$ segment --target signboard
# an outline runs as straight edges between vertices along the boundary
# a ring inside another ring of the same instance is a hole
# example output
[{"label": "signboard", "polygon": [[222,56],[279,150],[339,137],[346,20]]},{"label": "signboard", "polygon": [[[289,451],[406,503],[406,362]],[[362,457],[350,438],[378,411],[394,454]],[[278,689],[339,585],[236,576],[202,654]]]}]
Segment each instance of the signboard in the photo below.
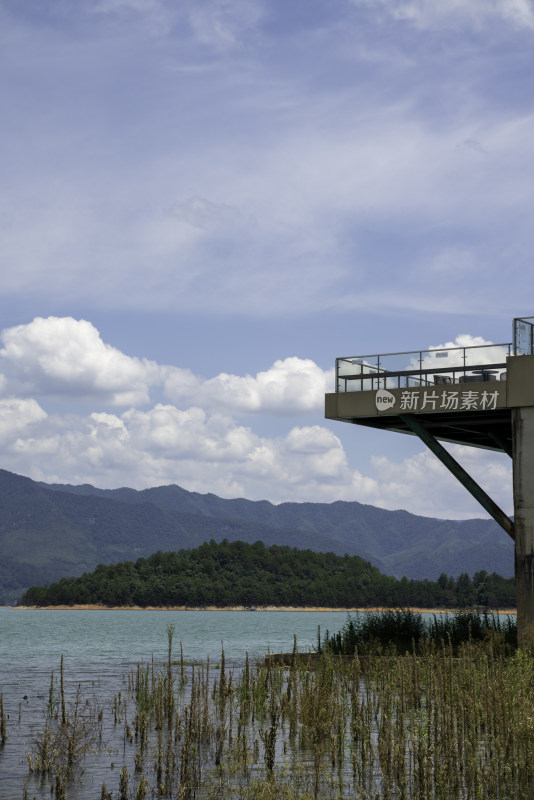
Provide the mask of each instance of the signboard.
[{"label": "signboard", "polygon": [[454,388],[449,385],[445,387],[434,387],[426,389],[410,389],[389,391],[385,389],[378,389],[375,394],[375,403],[378,413],[406,413],[468,411],[489,411],[506,406],[506,391],[505,387],[486,389],[474,389]]}]

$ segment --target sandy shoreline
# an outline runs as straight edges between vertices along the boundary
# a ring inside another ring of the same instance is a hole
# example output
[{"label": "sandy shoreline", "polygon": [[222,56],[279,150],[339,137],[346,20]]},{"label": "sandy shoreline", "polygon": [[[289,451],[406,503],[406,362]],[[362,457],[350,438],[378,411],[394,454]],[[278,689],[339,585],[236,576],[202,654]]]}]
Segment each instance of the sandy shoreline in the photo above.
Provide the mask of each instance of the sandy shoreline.
[{"label": "sandy shoreline", "polygon": [[[145,610],[150,611],[243,611],[252,612],[256,611],[269,612],[334,612],[345,613],[368,612],[382,612],[395,609],[383,607],[369,607],[365,608],[357,607],[303,607],[281,606],[265,606],[257,607],[233,606],[226,607],[208,606],[197,607],[181,606],[149,606],[145,607],[135,606],[115,606],[111,607],[95,604],[76,604],[72,605],[61,605],[37,607],[33,606],[17,606],[12,608],[16,610],[84,610],[107,611],[141,611]],[[459,609],[419,608],[412,607],[407,610],[417,613],[457,613]],[[500,610],[494,610],[488,609],[488,614],[505,615],[516,614],[516,610],[512,609]]]}]

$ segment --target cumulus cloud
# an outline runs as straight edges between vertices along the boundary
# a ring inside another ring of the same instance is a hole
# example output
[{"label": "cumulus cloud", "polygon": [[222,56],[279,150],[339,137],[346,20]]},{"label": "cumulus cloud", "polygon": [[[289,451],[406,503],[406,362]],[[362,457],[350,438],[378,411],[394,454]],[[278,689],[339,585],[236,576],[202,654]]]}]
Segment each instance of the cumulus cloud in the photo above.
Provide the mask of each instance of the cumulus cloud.
[{"label": "cumulus cloud", "polygon": [[222,373],[210,379],[203,379],[195,376],[189,371],[170,369],[165,382],[165,390],[168,397],[173,401],[184,400],[197,404],[205,408],[221,408],[234,413],[270,413],[288,415],[299,413],[318,412],[323,406],[325,392],[330,391],[333,385],[333,370],[322,370],[313,360],[289,357],[283,360],[277,360],[270,368],[255,375],[240,376]]},{"label": "cumulus cloud", "polygon": [[493,342],[487,340],[480,336],[475,336],[466,333],[457,335],[454,340],[449,341],[442,344],[435,345],[431,345],[427,348],[430,350],[453,348],[458,347],[465,348],[469,347],[492,346]]},{"label": "cumulus cloud", "polygon": [[236,425],[232,420],[216,415],[210,418],[201,408],[193,407],[183,411],[171,405],[158,404],[153,408],[145,412],[134,410],[127,411],[123,418],[127,421],[130,434],[138,447],[143,451],[159,454],[166,458],[191,459],[200,463],[214,461],[219,463],[227,461],[240,461],[252,447],[253,435],[249,430]]},{"label": "cumulus cloud", "polygon": [[[128,356],[102,340],[98,331],[89,321],[51,317],[3,330],[0,358],[7,377],[7,387],[14,396],[0,401],[0,437],[4,444],[4,466],[45,481],[90,482],[102,486],[131,485],[139,488],[160,483],[178,482],[186,488],[281,501],[289,499],[338,499],[340,481],[345,492],[351,492],[353,479],[339,438],[319,425],[294,427],[286,434],[264,438],[234,419],[235,414],[252,413],[299,415],[320,412],[331,372],[322,370],[312,360],[293,357],[275,362],[272,367],[253,376],[221,374],[207,380],[190,371]],[[33,394],[69,403],[79,398],[101,407],[86,416],[68,413],[48,415],[33,398],[19,396]],[[145,408],[151,389],[163,388],[171,399],[181,404],[157,403]],[[131,406],[121,414],[103,410],[106,405]]]},{"label": "cumulus cloud", "polygon": [[[43,481],[88,483],[107,488],[125,485],[139,488],[176,482],[190,490],[278,502],[354,500],[391,509],[405,508],[417,514],[453,518],[483,516],[483,511],[430,452],[421,452],[401,461],[375,454],[363,472],[350,465],[340,437],[322,424],[296,425],[272,435],[260,435],[237,418],[245,414],[268,416],[322,414],[324,392],[330,388],[332,375],[308,359],[286,358],[254,376],[221,374],[206,380],[187,370],[129,357],[103,342],[96,328],[87,321],[53,317],[3,330],[0,356],[9,373],[8,388],[60,397],[67,403],[67,413],[47,413],[34,398],[14,395],[0,399],[0,440],[2,444],[2,466]],[[497,502],[509,512],[511,502],[511,468],[508,458],[471,448],[452,447],[458,458]],[[435,348],[480,346],[494,350],[496,346],[482,338],[464,334]],[[67,402],[81,397],[99,407],[87,415],[73,414]],[[165,389],[170,402],[146,403],[151,388]],[[105,405],[126,403],[131,407],[113,414]]]},{"label": "cumulus cloud", "polygon": [[127,356],[117,349],[103,342],[98,331],[90,322],[69,317],[37,317],[31,323],[20,325],[3,330],[0,338],[3,344],[0,355],[4,369],[13,378],[20,392],[67,397],[96,398],[113,405],[143,404],[149,401],[149,387],[161,381],[161,370],[155,362]]},{"label": "cumulus cloud", "polygon": [[[209,415],[201,409],[193,407],[183,411],[169,404],[157,404],[148,410],[131,409],[120,415],[99,412],[84,416],[47,416],[36,403],[18,401],[10,406],[4,402],[0,408],[0,433],[3,443],[3,466],[41,480],[75,483],[89,482],[104,487],[128,485],[136,488],[173,483],[201,492],[214,492],[226,497],[241,496],[278,502],[290,500],[336,500],[343,496],[352,499],[354,475],[348,466],[345,453],[338,437],[320,426],[294,427],[285,436],[263,437],[229,417],[219,414]],[[13,424],[12,417],[18,413],[17,424]]]},{"label": "cumulus cloud", "polygon": [[0,362],[8,379],[0,374],[0,391],[50,396],[68,401],[75,399],[92,399],[108,405],[136,407],[150,402],[150,389],[162,387],[170,401],[190,404],[206,409],[217,409],[236,414],[247,413],[263,413],[289,416],[304,413],[315,413],[322,410],[325,392],[333,386],[333,370],[323,370],[313,360],[294,357],[278,360],[268,369],[253,375],[243,376],[221,373],[212,378],[203,378],[186,369],[126,355],[116,348],[104,342],[95,326],[85,320],[76,320],[70,317],[35,318],[32,322],[3,330],[0,336],[3,346],[0,352]]},{"label": "cumulus cloud", "polygon": [[[439,362],[440,367],[464,366],[468,367],[483,364],[504,364],[508,355],[510,355],[510,348],[505,344],[496,344],[479,336],[473,336],[469,334],[460,334],[455,339],[439,345],[431,345],[423,354],[421,365],[423,369],[431,369],[438,364],[437,357],[433,351],[441,351],[446,353],[446,360],[441,356]],[[411,363],[411,368],[419,368],[419,361],[417,357]]]},{"label": "cumulus cloud", "polygon": [[[486,513],[478,503],[429,450],[425,450],[401,461],[395,461],[383,456],[376,456],[371,459],[379,491],[373,503],[381,507],[391,509],[403,508],[417,514],[446,519],[466,519],[476,517],[487,517]],[[508,456],[466,446],[446,445],[455,458],[472,476],[506,513],[513,514],[512,477],[511,461]]]},{"label": "cumulus cloud", "polygon": [[416,369],[422,368],[428,370],[451,367],[470,367],[483,364],[504,364],[511,350],[509,343],[496,344],[479,336],[473,336],[469,334],[460,334],[452,340],[436,345],[430,345],[425,349],[398,354],[394,355],[395,369]]},{"label": "cumulus cloud", "polygon": [[47,419],[47,414],[34,399],[7,398],[0,400],[0,441],[5,442],[16,442],[19,436],[28,436],[35,424]]},{"label": "cumulus cloud", "polygon": [[[242,496],[258,500],[310,502],[358,501],[389,509],[405,508],[413,513],[440,518],[467,518],[485,515],[481,508],[430,452],[426,451],[398,461],[382,456],[373,457],[367,476],[350,466],[341,441],[333,432],[320,425],[295,426],[287,434],[273,437],[261,436],[227,416],[192,407],[184,411],[169,404],[158,404],[146,410],[131,409],[119,415],[99,412],[85,416],[48,416],[34,400],[0,401],[0,438],[3,448],[2,467],[48,482],[90,483],[109,488],[126,485],[138,488],[174,483],[192,491],[216,493],[224,497]],[[511,510],[511,466],[508,457],[464,447],[450,446],[455,456],[506,512]]]}]

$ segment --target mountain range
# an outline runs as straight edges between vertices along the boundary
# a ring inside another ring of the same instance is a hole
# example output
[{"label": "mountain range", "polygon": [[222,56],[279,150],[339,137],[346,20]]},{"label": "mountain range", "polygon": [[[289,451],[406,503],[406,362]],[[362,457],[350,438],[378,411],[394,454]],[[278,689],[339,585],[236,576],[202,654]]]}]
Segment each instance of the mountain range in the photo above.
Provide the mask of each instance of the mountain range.
[{"label": "mountain range", "polygon": [[386,574],[402,577],[436,580],[442,572],[454,577],[464,572],[471,574],[483,569],[509,578],[514,572],[513,542],[494,521],[483,519],[460,521],[420,517],[401,510],[390,511],[354,502],[273,504],[267,501],[221,498],[215,495],[190,492],[176,485],[139,490],[124,488],[105,490],[86,485],[46,484],[0,469],[0,602],[13,604],[30,585],[39,585],[92,570],[99,563],[106,564],[145,557],[155,552],[197,547],[204,541],[240,540],[251,543],[260,540],[267,545],[281,544],[302,549],[362,556]]}]

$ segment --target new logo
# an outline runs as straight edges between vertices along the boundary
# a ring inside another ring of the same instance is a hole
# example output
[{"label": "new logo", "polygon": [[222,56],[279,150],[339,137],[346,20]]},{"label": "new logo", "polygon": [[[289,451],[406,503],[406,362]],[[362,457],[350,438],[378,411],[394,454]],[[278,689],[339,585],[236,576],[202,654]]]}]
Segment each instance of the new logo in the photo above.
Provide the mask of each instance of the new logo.
[{"label": "new logo", "polygon": [[384,389],[380,389],[376,391],[375,401],[377,410],[382,411],[387,410],[391,408],[395,405],[395,399],[394,395],[390,392]]}]

